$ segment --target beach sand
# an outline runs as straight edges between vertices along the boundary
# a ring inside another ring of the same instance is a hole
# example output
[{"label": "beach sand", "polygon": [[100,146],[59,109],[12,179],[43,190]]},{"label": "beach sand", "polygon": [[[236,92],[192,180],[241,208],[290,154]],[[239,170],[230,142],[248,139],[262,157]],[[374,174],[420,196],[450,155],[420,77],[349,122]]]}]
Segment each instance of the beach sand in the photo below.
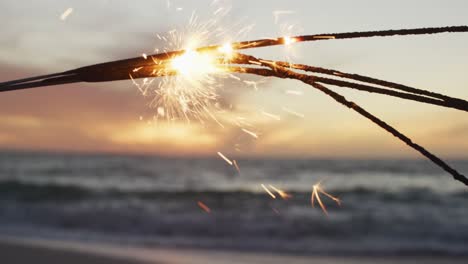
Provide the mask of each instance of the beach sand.
[{"label": "beach sand", "polygon": [[167,249],[156,249],[129,247],[79,242],[72,242],[8,238],[0,240],[0,262],[7,264],[40,264],[44,263],[91,264],[134,264],[155,263],[180,264],[184,263],[197,264],[215,263],[220,264],[246,263],[275,264],[303,264],[307,263],[322,264],[328,264],[343,263],[347,264],[396,263],[423,263],[431,264],[468,263],[468,258],[436,257],[427,256],[399,257],[333,257],[297,256],[232,252],[211,250]]}]

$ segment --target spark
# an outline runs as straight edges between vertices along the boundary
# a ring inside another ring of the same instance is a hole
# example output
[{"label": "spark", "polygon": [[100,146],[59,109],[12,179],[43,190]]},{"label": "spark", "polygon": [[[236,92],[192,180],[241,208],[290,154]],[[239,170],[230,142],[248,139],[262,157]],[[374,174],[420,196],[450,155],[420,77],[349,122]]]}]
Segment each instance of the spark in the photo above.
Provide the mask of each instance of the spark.
[{"label": "spark", "polygon": [[258,89],[257,84],[258,83],[254,81],[250,81],[244,80],[243,82],[248,86],[252,86],[254,89],[255,90],[257,91]]},{"label": "spark", "polygon": [[239,175],[241,174],[240,169],[238,165],[236,160],[233,160],[234,167],[235,167]]},{"label": "spark", "polygon": [[146,61],[147,58],[147,54],[143,53],[142,56]]},{"label": "spark", "polygon": [[251,31],[252,31],[252,30],[255,26],[255,24],[251,24],[251,25],[246,26],[240,30],[237,34],[238,35],[244,35]]},{"label": "spark", "polygon": [[164,117],[165,116],[165,112],[164,108],[160,106],[160,107],[157,108],[157,114],[160,116]]},{"label": "spark", "polygon": [[244,128],[242,128],[242,131],[256,139],[258,139],[258,135],[255,133],[251,131]]},{"label": "spark", "polygon": [[197,201],[197,205],[203,210],[207,213],[211,213],[211,210],[207,205],[200,201]]},{"label": "spark", "polygon": [[290,114],[294,115],[298,117],[303,118],[305,117],[305,115],[297,112],[285,107],[282,107],[282,110]]},{"label": "spark", "polygon": [[223,154],[221,152],[217,152],[218,155],[223,159],[230,165],[232,166],[233,164],[234,163]]},{"label": "spark", "polygon": [[73,10],[73,8],[69,8],[67,9],[61,14],[60,18],[63,22],[64,21],[68,18],[68,16],[72,14]]},{"label": "spark", "polygon": [[139,90],[143,95],[146,95],[146,89],[143,89],[142,86],[143,85],[141,85],[137,82],[136,81],[130,73],[129,76],[132,82]]},{"label": "spark", "polygon": [[242,128],[244,126],[249,126],[249,127],[253,126],[253,125],[249,123],[246,119],[247,118],[241,117],[236,117],[236,119],[234,119],[234,123],[238,126]]},{"label": "spark", "polygon": [[288,90],[284,93],[292,95],[301,95],[304,94],[300,91],[294,90]]},{"label": "spark", "polygon": [[232,79],[233,79],[237,81],[241,81],[241,78],[236,76],[232,74],[228,74],[228,76]]},{"label": "spark", "polygon": [[138,68],[134,68],[133,71],[134,73],[137,72],[143,68],[144,67],[136,67]]},{"label": "spark", "polygon": [[319,205],[324,213],[328,216],[328,212],[320,197],[320,194],[322,194],[328,197],[338,204],[340,207],[341,203],[340,199],[339,199],[324,191],[322,187],[321,186],[321,182],[317,183],[318,184],[313,185],[313,188],[311,196],[311,203],[312,207],[315,207],[315,199]]},{"label": "spark", "polygon": [[293,196],[284,191],[275,187],[276,186],[270,185],[269,186],[270,188],[277,192],[280,197],[285,200],[287,200],[291,198]]},{"label": "spark", "polygon": [[261,187],[274,199],[276,199],[276,196],[263,184],[261,184]]},{"label": "spark", "polygon": [[221,7],[219,8],[213,12],[213,15],[217,15],[218,14],[225,9]]},{"label": "spark", "polygon": [[276,115],[263,111],[261,111],[262,114],[268,117],[276,120],[279,121],[281,120],[280,116]]},{"label": "spark", "polygon": [[279,210],[273,207],[271,207],[272,210],[275,214],[280,215],[280,214]]}]

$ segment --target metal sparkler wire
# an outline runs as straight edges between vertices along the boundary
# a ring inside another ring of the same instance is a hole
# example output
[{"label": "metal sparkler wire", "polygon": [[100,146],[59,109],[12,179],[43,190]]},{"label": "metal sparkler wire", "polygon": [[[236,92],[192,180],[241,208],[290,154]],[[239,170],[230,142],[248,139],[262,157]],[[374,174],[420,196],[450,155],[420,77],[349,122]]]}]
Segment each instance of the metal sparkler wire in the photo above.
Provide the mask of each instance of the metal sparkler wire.
[{"label": "metal sparkler wire", "polygon": [[301,74],[279,65],[275,62],[259,59],[255,57],[247,55],[239,54],[238,57],[242,58],[239,63],[259,65],[266,68],[254,68],[238,69],[239,71],[264,76],[272,76],[285,79],[294,79],[300,81],[309,85],[329,96],[339,103],[353,110],[388,132],[427,158],[435,164],[453,176],[454,179],[459,181],[468,186],[468,178],[457,171],[444,161],[420,145],[414,142],[407,136],[399,131],[395,128],[363,108],[354,102],[350,101],[340,94],[328,88],[324,85],[314,76],[305,74]]},{"label": "metal sparkler wire", "polygon": [[[139,57],[103,63],[79,68],[61,73],[16,80],[0,83],[0,92],[32,88],[69,83],[80,82],[101,82],[121,80],[126,80],[131,78],[158,77],[153,74],[155,64],[162,64],[184,52],[182,50],[150,55],[146,58]],[[357,32],[335,33],[318,34],[289,37],[283,37],[267,39],[262,39],[232,43],[232,49],[238,50],[265,47],[279,45],[284,45],[286,40],[293,42],[319,41],[337,39],[348,39],[378,37],[398,36],[431,34],[464,32],[468,32],[468,26],[453,26],[449,27],[422,28]],[[216,51],[224,46],[221,45],[213,45],[195,49],[199,52],[210,51]],[[149,66],[152,70],[140,71],[134,76],[130,77],[129,73],[134,69],[140,67],[144,69]],[[61,76],[66,74],[67,78],[49,79],[47,77]]]}]

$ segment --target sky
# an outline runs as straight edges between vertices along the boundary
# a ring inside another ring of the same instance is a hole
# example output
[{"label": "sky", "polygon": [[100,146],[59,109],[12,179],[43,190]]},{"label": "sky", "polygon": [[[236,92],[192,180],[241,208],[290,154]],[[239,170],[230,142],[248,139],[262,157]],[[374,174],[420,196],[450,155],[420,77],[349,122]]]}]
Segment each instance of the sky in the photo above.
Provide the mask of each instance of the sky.
[{"label": "sky", "polygon": [[[218,117],[223,122],[234,116],[244,116],[252,125],[252,130],[260,136],[256,139],[232,125],[219,126],[215,120],[156,122],[152,119],[156,110],[149,107],[150,101],[141,95],[131,81],[104,83],[83,83],[4,93],[0,94],[0,149],[11,150],[101,152],[151,154],[171,156],[213,156],[219,151],[229,156],[348,158],[410,158],[419,157],[415,152],[372,123],[320,93],[296,81],[266,79],[238,76],[245,80],[262,81],[257,90],[227,79],[219,99],[235,106]],[[0,5],[0,21],[3,26],[0,38],[0,81],[66,70],[96,63],[149,54],[165,45],[156,37],[172,30],[185,28],[194,11],[200,21],[209,20],[220,5],[231,11],[218,23],[233,32],[249,27],[236,41],[288,35],[458,25],[467,25],[468,2],[463,0],[441,1],[433,0],[395,1],[356,0],[352,1],[276,0],[242,1],[202,0],[197,1],[155,0],[126,1],[122,0],[53,0],[31,1],[1,0]],[[440,35],[329,41],[296,44],[289,47],[275,47],[249,51],[250,54],[270,59],[282,59],[376,77],[458,97],[468,99],[468,44],[468,33]],[[443,157],[452,158],[468,158],[468,114],[459,111],[404,101],[400,99],[335,88],[346,96],[394,126],[417,142]],[[69,7],[74,11],[64,20],[59,17]],[[303,118],[286,113],[284,108],[303,114]],[[280,120],[266,116],[262,112],[278,115]],[[301,95],[287,94],[288,90],[301,91]],[[276,11],[287,11],[275,18]]]}]

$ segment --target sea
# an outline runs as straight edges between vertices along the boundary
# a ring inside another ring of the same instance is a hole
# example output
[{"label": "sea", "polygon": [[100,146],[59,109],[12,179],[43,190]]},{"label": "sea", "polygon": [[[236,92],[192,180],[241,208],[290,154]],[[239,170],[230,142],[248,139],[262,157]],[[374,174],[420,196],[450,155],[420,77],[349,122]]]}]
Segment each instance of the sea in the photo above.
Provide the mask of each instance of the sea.
[{"label": "sea", "polygon": [[[151,247],[190,248],[337,256],[346,255],[372,256],[431,255],[455,256],[468,255],[468,189],[439,168],[425,160],[384,160],[261,158],[237,159],[239,171],[218,157],[204,158],[172,158],[156,156],[7,152],[0,152],[0,236],[101,242]],[[341,200],[340,206],[323,194],[321,198],[328,211],[327,216],[316,203],[314,208],[311,203],[312,187],[319,182],[325,191]],[[262,184],[276,194],[270,185],[290,193],[290,199],[284,200],[277,194],[275,200],[262,188]],[[452,160],[448,162],[463,173],[468,174],[468,160]]]}]

